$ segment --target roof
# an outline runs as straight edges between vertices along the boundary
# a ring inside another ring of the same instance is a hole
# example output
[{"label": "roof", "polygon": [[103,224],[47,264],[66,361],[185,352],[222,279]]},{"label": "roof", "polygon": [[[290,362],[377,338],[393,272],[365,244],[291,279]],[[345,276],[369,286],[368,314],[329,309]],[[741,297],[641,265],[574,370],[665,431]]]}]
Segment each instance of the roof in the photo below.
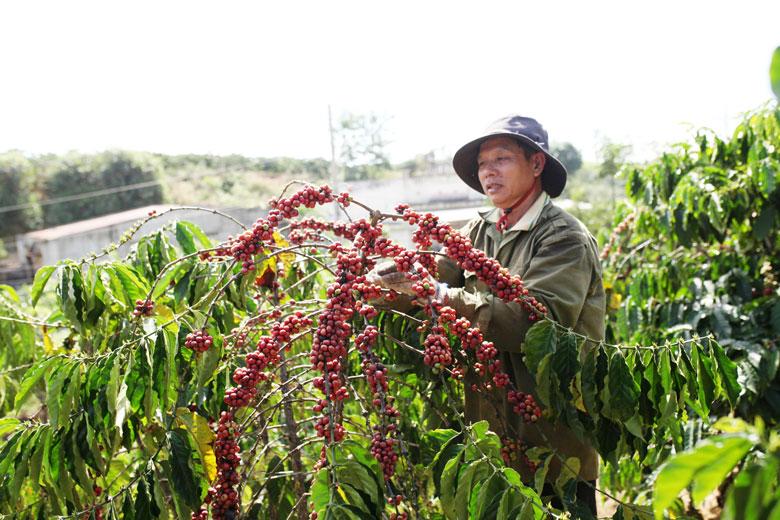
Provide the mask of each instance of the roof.
[{"label": "roof", "polygon": [[120,212],[58,226],[30,232],[24,235],[26,239],[37,241],[48,241],[106,228],[137,221],[148,216],[150,212],[154,211],[158,214],[168,209],[178,207],[174,205],[150,205],[121,212]]}]

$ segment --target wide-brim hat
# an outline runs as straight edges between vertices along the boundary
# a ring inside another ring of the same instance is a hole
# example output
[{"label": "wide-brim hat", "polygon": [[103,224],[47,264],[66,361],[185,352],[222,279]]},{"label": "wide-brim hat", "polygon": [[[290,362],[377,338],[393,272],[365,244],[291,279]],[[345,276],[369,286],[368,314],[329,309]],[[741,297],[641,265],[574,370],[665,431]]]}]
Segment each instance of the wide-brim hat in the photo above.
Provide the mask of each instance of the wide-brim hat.
[{"label": "wide-brim hat", "polygon": [[561,162],[549,153],[548,135],[540,123],[532,118],[515,115],[511,115],[500,119],[490,124],[481,136],[467,143],[456,152],[453,158],[453,166],[456,172],[465,183],[480,193],[484,193],[477,174],[477,160],[481,144],[486,140],[493,137],[506,136],[516,139],[545,154],[546,158],[545,166],[541,175],[542,187],[552,198],[560,195],[565,186],[567,178],[567,171]]}]

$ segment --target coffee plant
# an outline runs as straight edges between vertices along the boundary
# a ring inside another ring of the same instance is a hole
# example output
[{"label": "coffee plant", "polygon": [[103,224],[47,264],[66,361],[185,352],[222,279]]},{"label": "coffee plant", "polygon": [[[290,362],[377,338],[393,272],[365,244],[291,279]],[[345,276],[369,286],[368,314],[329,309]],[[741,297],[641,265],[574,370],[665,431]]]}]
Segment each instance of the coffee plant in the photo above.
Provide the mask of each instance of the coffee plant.
[{"label": "coffee plant", "polygon": [[[760,516],[778,513],[778,337],[780,333],[777,236],[779,117],[775,108],[749,116],[729,143],[708,133],[628,175],[629,202],[618,210],[616,230],[603,254],[611,305],[607,341],[594,341],[558,324],[526,287],[455,228],[401,204],[390,214],[380,213],[325,186],[291,185],[269,204],[269,212],[222,243],[214,243],[186,220],[138,238],[149,215],[120,240],[136,242],[128,258],[112,259],[113,246],[91,257],[39,269],[28,295],[0,285],[0,439],[0,514],[12,518],[388,518],[589,518],[592,514],[574,499],[580,463],[544,445],[530,446],[520,435],[501,439],[483,422],[465,424],[462,411],[464,374],[477,374],[471,389],[508,401],[530,429],[543,419],[565,425],[596,448],[606,464],[596,493],[616,505],[615,519],[688,514],[710,494],[719,497],[723,515],[737,518],[747,507]],[[437,258],[446,257],[476,275],[499,298],[522,305],[534,323],[521,346],[526,365],[537,381],[534,395],[518,391],[480,329],[436,298]],[[390,261],[407,277],[414,294],[414,312],[392,302],[401,296],[379,286],[370,274],[380,261]],[[412,228],[413,247],[404,247],[382,234],[387,221],[403,222]],[[350,218],[346,223],[317,220],[315,207],[336,204]]]},{"label": "coffee plant", "polygon": [[[628,201],[618,212],[617,225],[604,250],[605,285],[612,291],[608,332],[610,341],[645,345],[693,339],[708,335],[721,346],[713,365],[691,348],[651,358],[662,380],[672,379],[665,389],[666,398],[686,401],[687,414],[671,424],[668,439],[616,466],[605,475],[615,489],[626,489],[629,498],[648,502],[655,484],[654,506],[658,514],[675,501],[680,490],[693,483],[693,502],[698,505],[715,487],[724,518],[775,518],[780,512],[777,477],[778,450],[777,425],[780,418],[780,276],[780,244],[777,227],[780,220],[780,112],[774,103],[747,116],[727,141],[708,131],[700,131],[692,142],[678,145],[652,163],[625,171]],[[732,413],[711,394],[720,383],[739,422],[716,420]],[[661,471],[656,482],[654,472],[667,457],[662,451],[686,452]],[[709,375],[723,369],[736,376],[716,380]],[[677,501],[677,514],[691,513]],[[692,393],[700,393],[705,399],[690,400]],[[692,378],[687,375],[692,369],[698,374]],[[746,508],[755,513],[744,517]]]}]

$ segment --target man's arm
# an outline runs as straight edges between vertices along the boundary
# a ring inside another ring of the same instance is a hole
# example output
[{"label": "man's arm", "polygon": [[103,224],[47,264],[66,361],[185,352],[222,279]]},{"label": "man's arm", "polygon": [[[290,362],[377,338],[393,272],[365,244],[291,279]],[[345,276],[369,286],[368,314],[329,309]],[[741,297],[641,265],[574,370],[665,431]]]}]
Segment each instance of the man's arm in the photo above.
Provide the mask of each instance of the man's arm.
[{"label": "man's arm", "polygon": [[[570,236],[544,244],[533,258],[525,273],[520,273],[509,267],[512,274],[519,274],[531,294],[548,308],[552,318],[565,326],[575,327],[591,287],[595,259],[589,246],[578,237]],[[528,320],[528,313],[518,303],[508,303],[488,292],[472,293],[463,288],[449,288],[446,295],[447,304],[479,326],[489,340],[493,341],[499,349],[512,352],[519,352],[522,341],[527,331],[534,323]]]}]

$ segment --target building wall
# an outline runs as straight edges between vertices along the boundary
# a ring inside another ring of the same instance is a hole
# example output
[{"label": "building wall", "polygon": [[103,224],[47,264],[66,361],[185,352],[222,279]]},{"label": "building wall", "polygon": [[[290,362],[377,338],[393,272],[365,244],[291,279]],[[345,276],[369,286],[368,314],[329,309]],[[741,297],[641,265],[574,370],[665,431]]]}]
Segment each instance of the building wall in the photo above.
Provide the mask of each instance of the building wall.
[{"label": "building wall", "polygon": [[[121,222],[115,222],[108,225],[57,236],[54,228],[19,236],[17,240],[18,255],[22,264],[32,263],[36,269],[43,265],[50,265],[66,259],[78,260],[94,253],[99,253],[110,244],[118,242],[121,236],[147,213],[141,213]],[[185,220],[191,222],[200,228],[213,240],[224,240],[228,235],[241,233],[242,227],[220,215],[205,211],[191,210],[177,210],[154,219],[145,224],[138,232],[138,236],[151,233],[174,221]],[[257,208],[224,209],[224,212],[249,227],[259,218],[265,214],[265,210]],[[126,256],[136,241],[132,240],[114,253],[120,257]],[[158,214],[165,208],[159,207]]]}]

